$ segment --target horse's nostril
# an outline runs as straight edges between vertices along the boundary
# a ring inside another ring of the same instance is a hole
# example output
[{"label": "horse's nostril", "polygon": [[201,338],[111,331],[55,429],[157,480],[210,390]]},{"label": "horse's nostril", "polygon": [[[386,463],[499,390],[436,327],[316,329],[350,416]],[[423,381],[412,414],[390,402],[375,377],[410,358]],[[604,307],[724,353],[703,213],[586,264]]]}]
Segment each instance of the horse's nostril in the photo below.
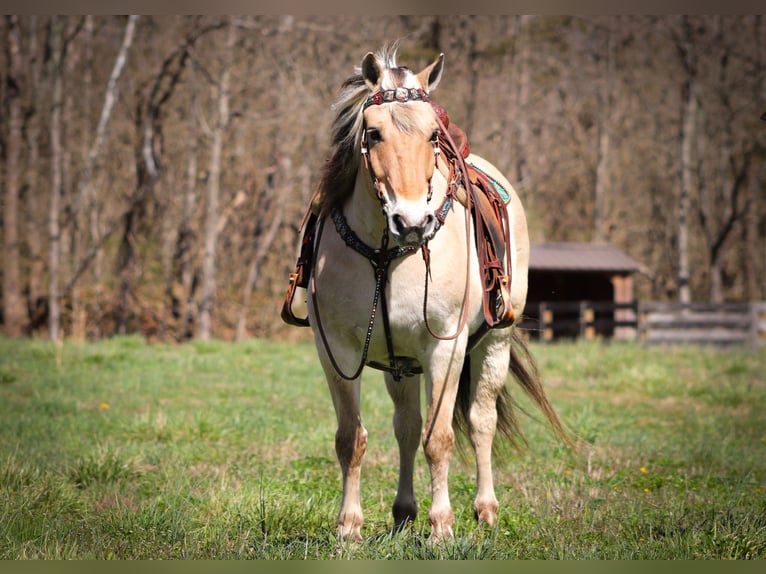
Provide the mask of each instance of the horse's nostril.
[{"label": "horse's nostril", "polygon": [[399,234],[403,234],[405,232],[406,226],[402,217],[398,214],[394,214],[392,217],[392,221],[396,229]]},{"label": "horse's nostril", "polygon": [[428,214],[425,219],[424,222],[424,228],[426,229],[432,225],[434,224],[435,220],[436,219],[434,214]]}]

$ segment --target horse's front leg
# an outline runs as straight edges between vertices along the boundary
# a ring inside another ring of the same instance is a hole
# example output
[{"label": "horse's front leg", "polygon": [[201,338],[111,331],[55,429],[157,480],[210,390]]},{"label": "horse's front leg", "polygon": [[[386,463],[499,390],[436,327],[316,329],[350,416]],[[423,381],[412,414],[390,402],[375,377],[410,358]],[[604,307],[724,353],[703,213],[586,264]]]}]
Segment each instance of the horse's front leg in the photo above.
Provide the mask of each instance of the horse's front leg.
[{"label": "horse's front leg", "polygon": [[385,379],[387,388],[394,404],[393,426],[399,449],[399,478],[397,491],[393,506],[394,528],[398,531],[408,524],[414,522],[417,515],[417,505],[413,484],[414,463],[417,449],[419,444],[422,425],[422,419],[420,411],[420,379],[418,375],[411,377],[405,377],[399,381],[395,381],[391,375],[386,372]]},{"label": "horse's front leg", "polygon": [[423,431],[423,445],[431,476],[431,489],[432,499],[429,517],[432,529],[431,538],[436,540],[454,537],[453,528],[455,520],[449,497],[448,480],[449,467],[454,446],[454,436],[452,421],[460,372],[463,357],[456,349],[465,347],[442,344],[432,357],[430,370],[426,378],[426,390],[428,401],[426,421]]},{"label": "horse's front leg", "polygon": [[338,516],[338,534],[340,538],[353,540],[358,542],[362,541],[361,529],[363,525],[363,516],[360,497],[360,477],[362,460],[366,451],[367,439],[367,432],[362,423],[360,411],[360,379],[349,381],[340,378],[331,366],[324,366],[336,414],[337,428],[335,439],[335,449],[342,473],[342,483],[343,489],[341,507]]}]

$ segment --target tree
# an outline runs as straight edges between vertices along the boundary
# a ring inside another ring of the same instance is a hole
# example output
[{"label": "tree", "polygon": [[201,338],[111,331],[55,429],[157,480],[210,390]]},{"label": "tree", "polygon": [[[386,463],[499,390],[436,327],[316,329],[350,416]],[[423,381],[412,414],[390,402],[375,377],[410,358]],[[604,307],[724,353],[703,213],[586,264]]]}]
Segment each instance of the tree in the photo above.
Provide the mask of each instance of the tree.
[{"label": "tree", "polygon": [[682,16],[680,31],[674,31],[674,41],[683,72],[682,92],[683,104],[680,140],[680,188],[678,208],[678,270],[679,300],[682,304],[691,302],[691,293],[689,267],[689,226],[690,204],[694,186],[694,165],[693,148],[697,135],[696,127],[698,102],[697,87],[697,55],[692,22],[689,16]]},{"label": "tree", "polygon": [[593,208],[593,239],[597,242],[602,242],[606,239],[605,228],[606,207],[608,194],[610,190],[609,180],[610,176],[609,165],[610,161],[610,132],[612,121],[613,96],[616,32],[613,28],[613,16],[605,23],[606,44],[602,76],[601,99],[600,115],[598,119],[598,152],[595,173]]},{"label": "tree", "polygon": [[216,283],[216,253],[219,231],[219,203],[222,155],[225,136],[231,119],[230,112],[230,92],[231,70],[234,57],[234,50],[237,38],[237,30],[232,21],[228,22],[228,33],[218,90],[218,106],[216,123],[213,129],[208,174],[208,179],[204,250],[201,281],[200,304],[196,336],[199,340],[206,341],[210,339],[211,333],[213,306]]},{"label": "tree", "polygon": [[3,17],[0,23],[2,198],[2,309],[7,325],[15,290],[26,300],[28,317],[21,319],[22,331],[33,333],[49,323],[55,339],[84,332],[101,337],[122,332],[190,339],[203,327],[211,337],[231,338],[282,331],[277,309],[295,256],[299,221],[329,149],[330,106],[362,55],[400,37],[399,63],[416,68],[443,50],[449,65],[435,99],[448,110],[451,121],[468,130],[472,149],[504,170],[522,195],[533,240],[585,241],[604,237],[652,269],[650,280],[637,280],[639,298],[735,299],[762,298],[766,293],[765,123],[760,121],[766,74],[766,29],[763,16],[487,17],[402,16],[370,20],[354,16],[269,16],[221,18],[202,16],[141,16],[128,49],[129,16]]},{"label": "tree", "polygon": [[41,136],[45,118],[45,107],[46,85],[43,79],[44,63],[40,47],[39,20],[37,16],[31,16],[29,22],[28,43],[30,88],[27,92],[27,111],[26,140],[28,156],[23,202],[26,220],[25,235],[29,261],[27,306],[30,320],[30,330],[40,327],[44,321],[46,308],[45,291],[45,265],[43,233],[40,233],[39,223],[45,215],[44,202],[45,196],[41,182],[44,176],[40,167],[43,163],[40,158]]},{"label": "tree", "polygon": [[4,203],[3,208],[4,253],[3,278],[3,316],[6,335],[17,336],[21,334],[26,315],[21,289],[21,276],[19,256],[19,200],[22,170],[21,162],[23,117],[22,90],[25,83],[23,76],[23,62],[19,21],[18,16],[6,16],[6,35],[9,60],[8,74],[6,80],[6,94],[9,109]]},{"label": "tree", "polygon": [[136,239],[140,232],[142,216],[146,209],[147,199],[162,175],[164,147],[163,134],[163,113],[175,92],[188,63],[191,51],[200,38],[212,31],[222,28],[224,23],[217,20],[207,22],[195,17],[191,29],[162,61],[159,71],[150,79],[147,85],[140,88],[135,109],[134,123],[135,133],[134,161],[135,165],[135,182],[134,189],[129,198],[127,207],[121,216],[122,235],[118,255],[119,283],[117,309],[117,330],[121,333],[127,332],[132,306],[134,273],[137,261]]},{"label": "tree", "polygon": [[48,297],[49,319],[49,338],[56,343],[60,340],[60,318],[61,314],[60,287],[60,212],[63,172],[62,167],[63,155],[61,129],[61,110],[63,103],[63,84],[62,73],[65,50],[64,33],[68,18],[53,16],[51,20],[51,28],[49,73],[52,83],[52,98],[49,129],[51,152],[51,193],[48,222],[49,244],[49,290]]},{"label": "tree", "polygon": [[[759,249],[759,225],[763,217],[766,202],[763,196],[763,183],[766,179],[766,162],[763,161],[766,154],[763,143],[756,149],[754,160],[750,162],[750,171],[748,175],[747,194],[744,210],[745,221],[742,236],[744,247],[741,251],[741,266],[744,270],[744,297],[751,300],[762,298],[766,298],[766,282],[764,278],[766,270],[766,249]],[[766,93],[766,19],[759,14],[753,18],[753,32],[755,51],[752,72],[755,80],[752,84],[752,101],[762,103],[763,94]],[[764,132],[766,125],[762,120],[757,129]]]},{"label": "tree", "polygon": [[[714,24],[717,29],[711,43],[715,48],[714,52],[717,56],[715,88],[708,97],[715,100],[710,102],[717,110],[713,116],[707,115],[712,128],[704,138],[697,138],[698,146],[710,141],[716,150],[709,163],[716,172],[707,177],[703,161],[697,161],[697,178],[699,189],[698,214],[707,249],[710,274],[709,299],[714,302],[722,302],[724,297],[722,273],[722,256],[724,248],[736,225],[744,216],[741,199],[745,193],[749,168],[758,140],[751,140],[744,145],[736,139],[734,131],[737,124],[735,93],[748,79],[731,70],[737,59],[734,46],[726,39],[722,16],[717,16]],[[704,153],[697,153],[702,158]]]},{"label": "tree", "polygon": [[[138,16],[132,14],[128,18],[125,28],[122,43],[115,59],[111,74],[105,90],[103,104],[94,136],[88,151],[82,175],[70,213],[74,227],[73,236],[72,274],[66,284],[65,293],[73,292],[77,281],[96,255],[105,241],[115,228],[109,230],[108,235],[100,238],[93,236],[94,245],[87,253],[84,248],[86,230],[89,222],[92,233],[97,233],[92,219],[96,211],[93,204],[96,200],[92,184],[93,173],[102,157],[108,126],[117,97],[119,80],[125,67],[129,51],[133,42]],[[74,306],[79,303],[79,299],[76,295],[72,297]]]}]

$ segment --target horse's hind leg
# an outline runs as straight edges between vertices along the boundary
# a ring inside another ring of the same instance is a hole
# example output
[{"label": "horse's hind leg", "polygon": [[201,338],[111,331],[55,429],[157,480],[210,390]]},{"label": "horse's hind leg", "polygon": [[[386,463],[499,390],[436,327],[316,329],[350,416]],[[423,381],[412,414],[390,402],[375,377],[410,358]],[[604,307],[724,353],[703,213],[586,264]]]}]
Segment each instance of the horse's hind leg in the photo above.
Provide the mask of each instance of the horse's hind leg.
[{"label": "horse's hind leg", "polygon": [[399,449],[399,478],[397,491],[393,506],[394,528],[400,530],[409,523],[414,522],[417,514],[417,506],[413,484],[414,462],[417,449],[419,445],[422,425],[422,419],[420,411],[420,376],[406,377],[396,382],[388,372],[385,376],[386,386],[394,404],[393,426]]},{"label": "horse's hind leg", "polygon": [[497,398],[507,379],[510,343],[507,333],[497,331],[489,334],[479,347],[471,353],[471,395],[469,417],[469,435],[476,457],[477,481],[477,492],[474,504],[475,516],[479,522],[494,526],[496,522],[499,505],[495,494],[492,467],[492,444],[496,431],[498,415],[497,410]]},{"label": "horse's hind leg", "polygon": [[355,541],[362,541],[361,530],[363,523],[363,516],[360,498],[360,476],[362,460],[366,451],[367,439],[367,432],[362,424],[360,412],[360,380],[348,381],[339,378],[330,367],[326,373],[337,417],[337,429],[335,437],[335,448],[342,472],[343,491],[341,507],[338,517],[338,533],[341,538],[349,538]]}]

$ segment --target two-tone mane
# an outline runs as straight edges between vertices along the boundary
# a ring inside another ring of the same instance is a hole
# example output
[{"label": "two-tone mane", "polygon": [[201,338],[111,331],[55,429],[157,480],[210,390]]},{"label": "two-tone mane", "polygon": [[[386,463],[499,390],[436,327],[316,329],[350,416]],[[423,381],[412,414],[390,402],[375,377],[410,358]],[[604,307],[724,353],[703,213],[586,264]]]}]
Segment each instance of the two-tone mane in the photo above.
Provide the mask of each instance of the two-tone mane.
[{"label": "two-tone mane", "polygon": [[[332,105],[335,115],[331,130],[332,153],[323,169],[319,185],[319,191],[315,207],[323,215],[328,214],[334,205],[341,203],[351,195],[361,160],[359,152],[361,138],[364,127],[363,114],[364,103],[371,94],[362,76],[360,67],[357,66],[354,74],[343,82],[338,100]],[[415,87],[415,76],[407,68],[398,66],[397,61],[396,45],[379,50],[376,55],[385,68],[381,89],[386,90],[402,87]],[[414,113],[411,107],[405,103],[391,108],[391,118],[397,129],[410,134],[423,125],[423,114]]]}]

